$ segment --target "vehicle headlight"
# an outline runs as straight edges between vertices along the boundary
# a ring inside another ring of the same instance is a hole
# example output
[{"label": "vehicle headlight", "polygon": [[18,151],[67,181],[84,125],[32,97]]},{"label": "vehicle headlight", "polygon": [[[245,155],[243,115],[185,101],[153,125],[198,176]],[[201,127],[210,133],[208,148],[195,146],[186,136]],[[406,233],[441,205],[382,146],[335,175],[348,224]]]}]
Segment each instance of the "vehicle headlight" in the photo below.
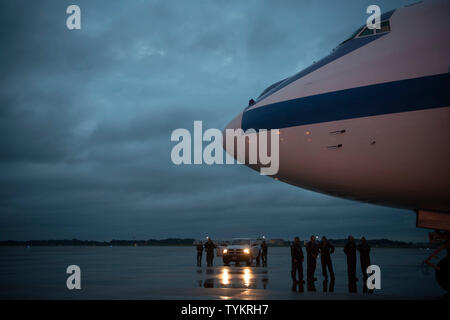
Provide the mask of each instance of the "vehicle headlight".
[{"label": "vehicle headlight", "polygon": [[250,252],[250,250],[248,249],[244,249],[244,253],[247,254],[251,253]]},{"label": "vehicle headlight", "polygon": [[223,250],[223,254],[225,254],[229,251],[226,249],[225,249]]}]

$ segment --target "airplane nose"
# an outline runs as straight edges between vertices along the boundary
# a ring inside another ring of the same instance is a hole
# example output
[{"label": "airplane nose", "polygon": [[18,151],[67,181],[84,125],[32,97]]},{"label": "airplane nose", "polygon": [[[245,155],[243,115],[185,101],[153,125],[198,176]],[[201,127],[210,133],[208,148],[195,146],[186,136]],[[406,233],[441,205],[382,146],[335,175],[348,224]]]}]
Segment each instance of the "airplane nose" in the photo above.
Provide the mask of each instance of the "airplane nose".
[{"label": "airplane nose", "polygon": [[231,120],[225,128],[222,133],[222,146],[225,151],[234,158],[235,158],[235,156],[236,150],[228,150],[226,147],[226,129],[230,129],[234,130],[239,129],[242,127],[242,120],[243,112],[240,112],[236,117]]},{"label": "airplane nose", "polygon": [[[241,112],[226,126],[222,133],[222,146],[228,155],[235,159],[238,163],[243,164],[250,168],[261,172],[264,171],[264,174],[275,175],[278,171],[279,147],[278,140],[271,137],[272,133],[268,133],[264,129],[264,141],[260,135],[261,133],[251,128],[246,129],[246,131],[243,130],[243,112]],[[277,166],[276,173],[269,173],[273,165]],[[227,156],[227,163],[234,163],[233,161],[228,162],[229,158]],[[265,154],[265,158],[260,158]],[[271,162],[273,158],[275,162]]]},{"label": "airplane nose", "polygon": [[242,127],[242,120],[243,112],[241,112],[232,120],[231,121],[226,127],[224,131],[227,129],[234,129],[232,130],[238,129]]}]

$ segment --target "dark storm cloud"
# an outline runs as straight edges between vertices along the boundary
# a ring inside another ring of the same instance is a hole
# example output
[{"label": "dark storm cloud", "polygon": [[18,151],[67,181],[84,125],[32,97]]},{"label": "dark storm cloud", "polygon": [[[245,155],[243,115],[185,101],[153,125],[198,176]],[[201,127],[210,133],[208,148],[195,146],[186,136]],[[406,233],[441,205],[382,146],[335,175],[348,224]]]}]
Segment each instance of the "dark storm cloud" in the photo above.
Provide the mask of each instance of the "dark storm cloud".
[{"label": "dark storm cloud", "polygon": [[[2,1],[0,5],[0,68],[0,146],[2,153],[0,161],[0,239],[63,238],[105,239],[118,238],[202,237],[207,233],[215,237],[246,236],[291,237],[298,234],[325,233],[336,238],[348,234],[422,240],[423,232],[414,230],[414,215],[406,211],[373,206],[320,195],[272,180],[242,166],[176,166],[170,161],[171,131],[180,127],[192,129],[194,120],[203,120],[204,130],[211,127],[222,128],[243,108],[250,97],[255,97],[268,85],[294,73],[324,56],[365,21],[367,2],[345,0],[345,7],[334,1],[170,1],[76,1],[82,12],[82,30],[69,32],[65,26],[67,1]],[[405,3],[379,2],[384,12]]]}]

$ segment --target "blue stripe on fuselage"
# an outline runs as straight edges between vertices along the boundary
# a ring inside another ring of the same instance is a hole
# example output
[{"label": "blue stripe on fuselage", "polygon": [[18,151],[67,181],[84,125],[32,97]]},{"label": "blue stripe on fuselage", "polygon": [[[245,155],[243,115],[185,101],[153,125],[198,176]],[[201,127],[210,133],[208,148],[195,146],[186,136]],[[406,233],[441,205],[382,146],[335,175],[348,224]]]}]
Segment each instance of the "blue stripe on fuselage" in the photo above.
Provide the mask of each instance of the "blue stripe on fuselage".
[{"label": "blue stripe on fuselage", "polygon": [[450,106],[450,73],[430,76],[417,78],[384,83],[315,95],[271,104],[245,111],[242,118],[242,129],[246,130],[252,128],[256,130],[263,129],[278,129],[302,125],[349,119],[386,114]]}]

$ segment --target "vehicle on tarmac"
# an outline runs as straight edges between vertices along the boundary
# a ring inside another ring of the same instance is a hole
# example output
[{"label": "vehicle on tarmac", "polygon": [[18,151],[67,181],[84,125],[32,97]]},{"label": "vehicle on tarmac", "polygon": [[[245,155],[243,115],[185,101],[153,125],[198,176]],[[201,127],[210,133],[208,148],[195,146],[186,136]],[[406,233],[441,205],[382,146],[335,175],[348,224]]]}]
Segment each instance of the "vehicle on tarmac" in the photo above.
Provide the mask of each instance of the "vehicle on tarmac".
[{"label": "vehicle on tarmac", "polygon": [[216,250],[216,255],[217,257],[221,257],[223,256],[223,252],[227,247],[229,245],[229,241],[225,240],[220,240],[216,242],[215,243],[217,247]]},{"label": "vehicle on tarmac", "polygon": [[248,266],[252,265],[252,261],[260,256],[260,247],[257,241],[255,241],[249,238],[236,238],[231,240],[229,245],[222,251],[222,256],[224,265],[228,265],[232,262],[238,264],[241,262],[245,262]]}]

